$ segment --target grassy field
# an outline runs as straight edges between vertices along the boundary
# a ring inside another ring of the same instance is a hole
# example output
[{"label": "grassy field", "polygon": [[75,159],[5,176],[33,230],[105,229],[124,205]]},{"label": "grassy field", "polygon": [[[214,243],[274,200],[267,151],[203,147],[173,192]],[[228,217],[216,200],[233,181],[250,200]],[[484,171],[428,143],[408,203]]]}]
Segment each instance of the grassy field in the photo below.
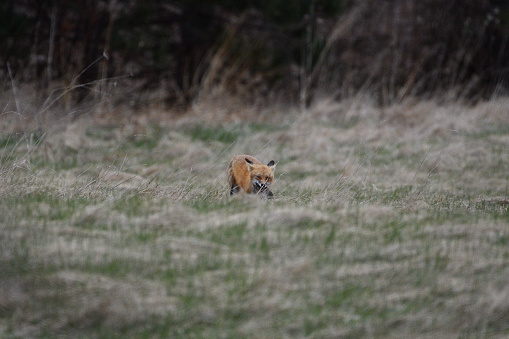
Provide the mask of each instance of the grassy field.
[{"label": "grassy field", "polygon": [[[508,337],[509,329],[509,101],[503,98],[471,106],[420,101],[380,108],[355,100],[338,103],[323,101],[306,112],[269,110],[257,115],[250,111],[229,113],[197,107],[183,117],[158,112],[107,119],[84,115],[72,121],[48,123],[41,132],[22,126],[14,113],[4,112],[0,119],[0,338],[33,337],[245,337],[258,338],[281,337],[388,337],[449,338]],[[262,161],[277,160],[274,199],[268,201],[255,196],[229,196],[225,171],[232,154],[251,154]]]}]

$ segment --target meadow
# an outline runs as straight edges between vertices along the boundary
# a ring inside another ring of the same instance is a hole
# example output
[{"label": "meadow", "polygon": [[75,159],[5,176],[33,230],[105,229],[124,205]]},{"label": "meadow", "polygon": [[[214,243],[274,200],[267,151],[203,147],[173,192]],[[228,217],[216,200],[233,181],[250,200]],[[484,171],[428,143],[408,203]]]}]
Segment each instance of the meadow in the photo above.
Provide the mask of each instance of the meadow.
[{"label": "meadow", "polygon": [[[118,112],[109,115],[85,114],[70,118],[42,121],[42,128],[34,128],[17,113],[4,109],[0,119],[0,338],[50,337],[126,337],[137,338],[170,337],[325,338],[329,337],[504,338],[509,334],[509,99],[498,98],[476,104],[410,99],[381,109],[363,97],[338,102],[323,100],[304,111],[281,107],[224,111],[219,106],[197,105],[184,115],[149,108],[144,112]],[[250,154],[264,162],[277,161],[273,200],[241,195],[230,197],[224,170],[233,154]]]}]

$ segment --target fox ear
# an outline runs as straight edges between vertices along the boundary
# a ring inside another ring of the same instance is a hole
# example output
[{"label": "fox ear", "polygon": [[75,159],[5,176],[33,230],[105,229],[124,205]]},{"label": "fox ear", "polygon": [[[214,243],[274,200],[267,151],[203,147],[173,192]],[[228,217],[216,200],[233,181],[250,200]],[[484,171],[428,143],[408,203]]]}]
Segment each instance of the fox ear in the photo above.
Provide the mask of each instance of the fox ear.
[{"label": "fox ear", "polygon": [[251,171],[251,170],[253,163],[253,162],[246,158],[245,159],[246,163],[249,171]]},{"label": "fox ear", "polygon": [[275,166],[275,162],[276,161],[272,160],[266,165],[269,167],[273,167],[272,170],[274,170],[274,169],[276,165]]}]

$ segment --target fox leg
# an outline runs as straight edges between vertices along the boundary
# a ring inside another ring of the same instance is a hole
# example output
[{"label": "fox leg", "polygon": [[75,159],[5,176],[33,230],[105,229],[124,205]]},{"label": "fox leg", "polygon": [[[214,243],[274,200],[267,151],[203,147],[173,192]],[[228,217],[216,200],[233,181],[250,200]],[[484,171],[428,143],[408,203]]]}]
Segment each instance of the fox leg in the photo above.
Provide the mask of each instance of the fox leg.
[{"label": "fox leg", "polygon": [[232,195],[237,193],[241,190],[240,189],[234,177],[232,172],[233,164],[233,160],[228,164],[227,171],[227,175],[228,181],[230,185],[230,195]]},{"label": "fox leg", "polygon": [[237,193],[241,190],[240,189],[236,182],[234,181],[236,180],[231,180],[231,181],[230,185],[231,183],[230,195],[232,195]]}]

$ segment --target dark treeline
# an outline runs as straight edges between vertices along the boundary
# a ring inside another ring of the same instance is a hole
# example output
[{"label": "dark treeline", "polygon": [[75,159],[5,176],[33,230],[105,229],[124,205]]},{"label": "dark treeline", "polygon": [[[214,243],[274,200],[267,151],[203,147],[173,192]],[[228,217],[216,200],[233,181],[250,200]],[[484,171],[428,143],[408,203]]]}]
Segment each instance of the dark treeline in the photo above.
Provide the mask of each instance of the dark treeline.
[{"label": "dark treeline", "polygon": [[163,90],[165,102],[170,105],[186,105],[198,98],[236,96],[249,103],[260,103],[275,100],[310,104],[316,96],[325,95],[340,99],[364,91],[385,105],[410,95],[431,96],[452,90],[457,96],[476,99],[505,91],[508,85],[509,49],[509,2],[500,0],[403,0],[387,1],[365,0],[269,0],[265,1],[207,0],[172,1],[154,0],[3,0],[0,5],[0,78],[9,86],[9,66],[16,81],[36,83],[42,92],[54,86],[69,87],[87,84],[76,89],[73,100],[83,100],[94,86],[100,86],[112,78],[126,85],[125,97],[153,90]]}]

